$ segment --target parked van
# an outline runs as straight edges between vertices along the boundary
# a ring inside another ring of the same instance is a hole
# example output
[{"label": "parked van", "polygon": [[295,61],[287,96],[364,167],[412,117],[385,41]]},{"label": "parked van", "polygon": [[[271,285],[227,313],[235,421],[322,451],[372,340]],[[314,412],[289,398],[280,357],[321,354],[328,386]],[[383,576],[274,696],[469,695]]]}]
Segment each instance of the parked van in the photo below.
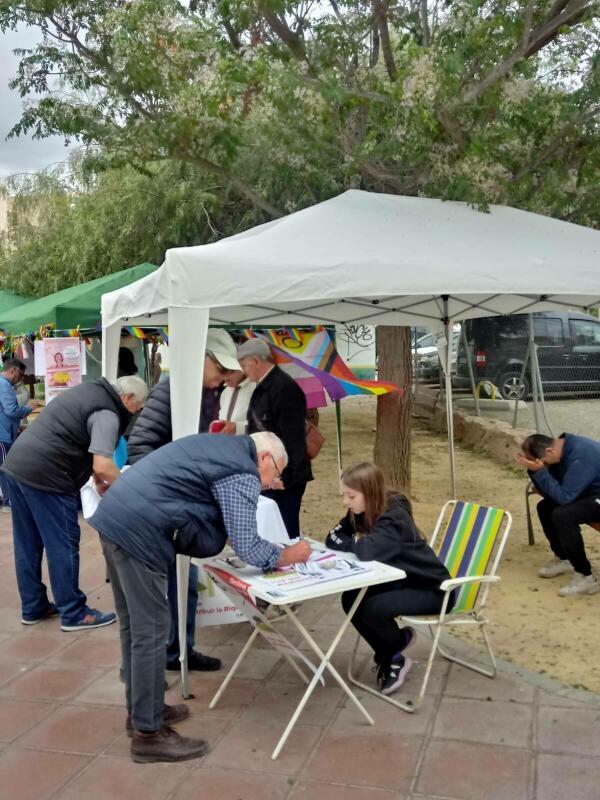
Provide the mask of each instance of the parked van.
[{"label": "parked van", "polygon": [[[538,360],[544,394],[600,393],[600,320],[584,313],[551,311],[533,314],[534,339],[538,347]],[[466,335],[475,381],[487,380],[494,384],[505,399],[524,399],[531,394],[531,374],[529,365],[521,386],[520,379],[527,350],[529,331],[529,314],[471,319],[465,322]],[[456,385],[460,388],[470,387],[466,351],[461,340],[457,361]]]}]

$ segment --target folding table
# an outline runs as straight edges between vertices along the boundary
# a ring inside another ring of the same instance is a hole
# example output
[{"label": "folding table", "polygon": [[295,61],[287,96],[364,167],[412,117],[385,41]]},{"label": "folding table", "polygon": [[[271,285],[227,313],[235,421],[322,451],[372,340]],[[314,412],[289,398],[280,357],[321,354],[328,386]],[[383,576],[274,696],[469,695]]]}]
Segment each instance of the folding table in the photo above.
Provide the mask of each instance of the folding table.
[{"label": "folding table", "polygon": [[[318,682],[324,683],[322,674],[327,670],[361,712],[370,725],[375,723],[372,718],[331,662],[332,656],[360,603],[369,587],[406,578],[404,571],[379,562],[368,562],[368,571],[345,576],[286,592],[270,592],[261,579],[262,571],[247,567],[242,570],[229,563],[226,557],[221,556],[204,562],[204,568],[240,610],[253,627],[253,631],[208,707],[214,708],[258,636],[262,636],[286,659],[308,686],[271,756],[274,761],[278,756]],[[326,651],[322,650],[299,619],[294,608],[295,604],[341,593],[348,590],[359,590],[356,599]],[[311,662],[276,628],[278,620],[267,616],[268,606],[276,606],[291,621],[318,659],[316,666]],[[354,561],[353,555],[346,553],[334,553],[339,557]],[[308,667],[313,674],[309,680],[301,666]],[[312,543],[314,548],[332,553],[316,543]],[[262,608],[257,605],[257,599],[268,605]]]}]

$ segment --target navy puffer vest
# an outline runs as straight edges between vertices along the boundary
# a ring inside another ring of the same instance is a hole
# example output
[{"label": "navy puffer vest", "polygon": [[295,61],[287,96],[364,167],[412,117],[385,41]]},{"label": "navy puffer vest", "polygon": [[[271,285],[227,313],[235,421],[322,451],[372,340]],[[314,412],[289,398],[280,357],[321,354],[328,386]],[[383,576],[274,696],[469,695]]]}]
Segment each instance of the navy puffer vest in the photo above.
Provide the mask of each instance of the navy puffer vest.
[{"label": "navy puffer vest", "polygon": [[[221,542],[221,550],[227,536],[220,508],[212,492],[212,485],[217,481],[236,474],[258,475],[256,447],[251,437],[203,434],[194,434],[172,442],[149,454],[127,470],[108,490],[89,522],[96,530],[157,572],[165,574],[175,555],[174,538],[175,530],[185,534],[186,546],[178,551],[201,557],[207,555],[214,542]],[[260,490],[257,484],[256,497],[246,499],[256,507]]]},{"label": "navy puffer vest", "polygon": [[119,436],[125,429],[130,417],[118,394],[109,382],[102,378],[95,381],[74,387],[63,392],[44,408],[37,420],[30,424],[14,443],[4,464],[4,471],[16,480],[43,491],[60,494],[76,495],[92,474],[93,455],[89,453],[90,437],[87,426],[89,417],[96,411],[109,410],[119,417]]}]

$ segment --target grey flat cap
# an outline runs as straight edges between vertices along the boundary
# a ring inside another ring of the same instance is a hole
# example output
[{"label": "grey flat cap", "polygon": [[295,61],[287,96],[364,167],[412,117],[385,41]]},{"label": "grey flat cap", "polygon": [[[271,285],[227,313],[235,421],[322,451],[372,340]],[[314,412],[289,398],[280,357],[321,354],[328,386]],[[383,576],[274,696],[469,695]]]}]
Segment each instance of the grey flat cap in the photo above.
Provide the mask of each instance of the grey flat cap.
[{"label": "grey flat cap", "polygon": [[237,357],[238,361],[247,357],[253,357],[265,359],[270,357],[271,353],[270,348],[267,342],[261,339],[256,338],[252,338],[237,347]]}]

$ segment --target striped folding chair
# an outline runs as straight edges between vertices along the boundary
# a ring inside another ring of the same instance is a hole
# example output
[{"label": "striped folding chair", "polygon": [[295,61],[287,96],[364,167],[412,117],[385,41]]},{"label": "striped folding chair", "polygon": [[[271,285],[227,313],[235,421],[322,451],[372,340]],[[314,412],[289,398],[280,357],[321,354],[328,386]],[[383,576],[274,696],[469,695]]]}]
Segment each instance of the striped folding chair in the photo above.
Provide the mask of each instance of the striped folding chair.
[{"label": "striped folding chair", "polygon": [[[415,626],[428,626],[432,636],[432,645],[420,690],[415,703],[402,703],[359,682],[351,675],[358,646],[357,640],[348,669],[348,677],[351,682],[408,712],[414,712],[423,700],[436,652],[445,658],[489,677],[496,677],[496,664],[490,640],[485,627],[488,621],[483,612],[491,585],[500,581],[496,573],[512,523],[512,517],[508,511],[461,501],[451,500],[444,505],[438,518],[430,544],[448,569],[451,578],[443,582],[440,587],[445,593],[439,616],[418,616],[397,618],[403,623]],[[478,626],[489,655],[490,667],[467,661],[450,654],[440,646],[440,635],[442,630],[454,625],[474,625]],[[452,592],[456,598],[452,610],[447,609]]]}]

